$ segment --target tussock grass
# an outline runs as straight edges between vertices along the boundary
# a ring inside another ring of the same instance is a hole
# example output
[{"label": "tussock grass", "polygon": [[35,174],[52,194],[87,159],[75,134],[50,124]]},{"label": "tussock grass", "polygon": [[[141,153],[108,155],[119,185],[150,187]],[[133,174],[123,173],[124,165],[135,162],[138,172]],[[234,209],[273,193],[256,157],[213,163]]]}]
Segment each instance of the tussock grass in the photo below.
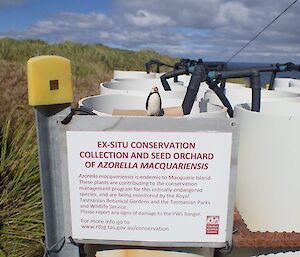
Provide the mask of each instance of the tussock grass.
[{"label": "tussock grass", "polygon": [[20,63],[7,61],[5,60],[0,60],[0,102],[1,106],[0,117],[0,121],[4,119],[7,114],[16,106],[27,103],[27,89],[26,70],[25,66]]},{"label": "tussock grass", "polygon": [[[151,58],[156,58],[172,65],[176,60],[151,51],[142,51],[136,52],[118,49],[113,49],[100,44],[86,45],[69,42],[58,44],[49,44],[40,40],[28,40],[0,39],[0,93],[1,99],[0,126],[1,130],[0,135],[0,257],[6,256],[13,257],[33,257],[42,255],[44,238],[43,219],[36,138],[32,112],[27,105],[27,88],[26,65],[28,58],[39,55],[59,55],[71,60],[73,81],[74,104],[81,98],[99,93],[99,83],[111,80],[114,69],[127,70],[144,70],[144,63]],[[27,106],[19,109],[18,105]]]},{"label": "tussock grass", "polygon": [[[38,157],[34,124],[30,119],[28,113],[25,109],[15,109],[9,114],[2,127],[0,142],[0,239],[0,256],[19,257],[34,256],[38,253],[42,252],[43,239],[44,235],[43,228],[43,218],[39,176]],[[19,126],[12,126],[17,123]]]},{"label": "tussock grass", "polygon": [[230,78],[232,79],[228,79],[227,81],[233,83],[242,84],[246,85],[244,86],[248,88],[250,87],[250,83],[249,78]]}]

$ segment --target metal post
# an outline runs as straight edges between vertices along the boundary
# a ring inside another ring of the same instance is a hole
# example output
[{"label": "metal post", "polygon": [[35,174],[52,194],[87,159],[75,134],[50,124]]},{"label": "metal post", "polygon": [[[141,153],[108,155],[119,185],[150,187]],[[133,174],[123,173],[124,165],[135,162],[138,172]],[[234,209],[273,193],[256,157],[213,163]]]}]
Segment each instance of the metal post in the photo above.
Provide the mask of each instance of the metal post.
[{"label": "metal post", "polygon": [[156,73],[160,73],[160,64],[157,63],[156,72]]},{"label": "metal post", "polygon": [[261,95],[261,91],[260,76],[259,71],[256,71],[254,70],[250,78],[250,82],[252,90],[252,106],[251,110],[257,112],[261,111],[260,110]]},{"label": "metal post", "polygon": [[275,79],[277,72],[275,71],[274,70],[271,74],[271,76],[268,90],[274,90],[274,85]]},{"label": "metal post", "polygon": [[67,115],[70,111],[69,104],[60,104],[62,105],[39,106],[35,107],[35,112],[39,152],[40,172],[41,184],[43,201],[44,215],[45,239],[46,248],[49,250],[55,245],[54,250],[58,250],[65,240],[65,243],[60,252],[50,254],[51,257],[79,257],[79,250],[77,246],[69,243],[67,238],[63,239],[66,235],[65,230],[64,211],[62,174],[61,167],[59,153],[60,144],[58,136],[59,132],[58,131],[59,127],[56,120],[57,115],[62,114]]},{"label": "metal post", "polygon": [[214,92],[218,97],[222,103],[227,109],[227,112],[230,118],[234,117],[233,116],[233,109],[223,90],[217,86],[217,83],[213,81],[209,82],[211,83],[206,82],[209,84],[209,88],[214,91]]},{"label": "metal post", "polygon": [[225,94],[226,80],[227,79],[222,79],[220,84],[220,88],[223,94],[224,92]]},{"label": "metal post", "polygon": [[171,71],[162,75],[160,78],[160,79],[165,91],[171,91],[171,88],[167,80],[168,79],[173,77],[177,77],[177,81],[178,81],[178,77],[177,76],[179,75],[188,74],[185,68],[182,69]]},{"label": "metal post", "polygon": [[196,65],[194,71],[192,72],[192,76],[188,86],[187,91],[182,104],[182,107],[184,115],[186,115],[190,114],[192,108],[195,100],[198,93],[201,82],[205,81],[206,79],[206,73],[204,65],[200,64],[198,65]]}]

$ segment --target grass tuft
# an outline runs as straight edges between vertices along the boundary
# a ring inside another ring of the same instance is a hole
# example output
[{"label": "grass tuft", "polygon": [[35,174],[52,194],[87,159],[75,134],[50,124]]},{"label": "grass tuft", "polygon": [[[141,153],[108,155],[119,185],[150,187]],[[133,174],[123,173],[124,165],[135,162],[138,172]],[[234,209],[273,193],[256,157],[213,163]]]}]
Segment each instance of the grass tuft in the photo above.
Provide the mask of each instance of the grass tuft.
[{"label": "grass tuft", "polygon": [[29,58],[40,55],[59,55],[71,60],[74,98],[74,105],[81,98],[91,95],[99,94],[99,83],[111,80],[114,69],[125,70],[144,70],[144,63],[150,59],[155,58],[170,64],[174,64],[176,60],[149,50],[137,52],[110,48],[100,44],[92,44],[88,45],[75,43],[69,41],[57,44],[49,44],[40,40],[18,40],[6,38],[0,40],[0,89],[1,101],[0,124],[1,128],[0,137],[0,257],[6,256],[13,257],[28,257],[41,256],[44,238],[42,205],[40,187],[37,146],[33,117],[30,107],[16,108],[17,105],[27,106],[27,82],[26,65]]},{"label": "grass tuft", "polygon": [[42,252],[44,235],[43,228],[43,222],[42,203],[41,198],[37,147],[35,136],[35,128],[33,123],[27,110],[18,108],[12,111],[4,122],[2,128],[0,142],[0,239],[0,256],[19,257],[27,257],[36,255],[37,252]]}]

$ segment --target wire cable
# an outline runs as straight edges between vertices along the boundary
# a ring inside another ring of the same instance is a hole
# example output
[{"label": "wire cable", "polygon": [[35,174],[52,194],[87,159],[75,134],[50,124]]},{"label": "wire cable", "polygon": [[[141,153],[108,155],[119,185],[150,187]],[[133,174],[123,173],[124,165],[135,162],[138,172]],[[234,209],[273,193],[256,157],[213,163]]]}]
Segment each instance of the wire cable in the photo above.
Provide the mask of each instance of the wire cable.
[{"label": "wire cable", "polygon": [[225,62],[228,63],[236,56],[241,52],[249,45],[260,35],[269,27],[277,20],[278,20],[280,16],[281,16],[291,7],[299,0],[296,0],[293,2],[285,9],[278,15],[268,24],[261,30],[251,39],[242,47]]}]

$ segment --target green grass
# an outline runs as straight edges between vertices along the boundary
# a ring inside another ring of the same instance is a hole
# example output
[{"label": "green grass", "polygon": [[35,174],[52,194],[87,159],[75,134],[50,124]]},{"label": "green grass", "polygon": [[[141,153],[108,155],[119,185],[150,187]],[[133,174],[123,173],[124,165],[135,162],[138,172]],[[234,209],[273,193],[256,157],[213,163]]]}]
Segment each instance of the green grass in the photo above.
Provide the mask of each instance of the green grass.
[{"label": "green grass", "polygon": [[[112,71],[113,69],[132,70],[144,70],[144,63],[151,58],[157,58],[164,62],[172,64],[174,63],[174,59],[167,56],[164,56],[150,50],[145,50],[136,52],[127,50],[112,48],[99,44],[81,44],[67,41],[59,44],[49,44],[40,40],[24,40],[20,41],[13,39],[2,39],[0,42],[0,59],[22,63],[26,63],[28,59],[34,56],[51,54],[56,55],[60,55],[70,59],[73,65],[73,72],[75,77],[79,76],[82,77],[93,75],[99,75],[98,72],[102,70],[107,71]],[[97,64],[97,67],[90,69],[93,64]]]},{"label": "green grass", "polygon": [[[100,44],[86,45],[69,42],[58,44],[51,44],[38,40],[25,40],[21,41],[10,39],[0,39],[0,89],[1,101],[0,124],[1,131],[0,136],[0,257],[33,257],[42,255],[44,233],[38,162],[38,157],[34,124],[31,108],[27,104],[27,87],[26,64],[28,59],[34,56],[51,54],[62,56],[71,60],[73,81],[74,103],[85,96],[99,94],[99,82],[108,81],[112,78],[113,69],[128,70],[144,70],[144,63],[153,57],[172,65],[176,60],[151,51],[142,51],[136,52],[118,49],[113,49]],[[19,105],[26,106],[21,109],[15,109]]]},{"label": "green grass", "polygon": [[250,82],[248,78],[230,78],[232,79],[228,79],[227,81],[232,83],[243,84],[246,86],[244,87],[250,87]]},{"label": "green grass", "polygon": [[[30,117],[26,109],[15,109],[9,114],[2,127],[0,142],[0,237],[0,256],[18,257],[33,256],[42,250],[44,232],[43,231],[43,221],[38,162],[38,157],[34,124],[29,117]],[[12,125],[18,124],[17,128]]]}]

